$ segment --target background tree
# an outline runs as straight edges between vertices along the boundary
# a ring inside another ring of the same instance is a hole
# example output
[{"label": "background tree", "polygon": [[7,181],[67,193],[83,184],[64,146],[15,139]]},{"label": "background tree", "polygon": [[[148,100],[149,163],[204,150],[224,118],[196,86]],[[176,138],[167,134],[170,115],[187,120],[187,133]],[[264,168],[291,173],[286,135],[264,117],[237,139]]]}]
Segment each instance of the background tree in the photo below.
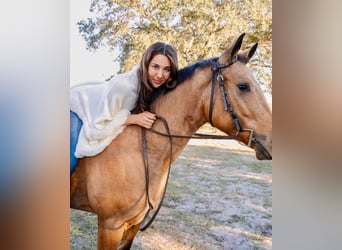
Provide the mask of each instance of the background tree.
[{"label": "background tree", "polygon": [[90,11],[94,13],[94,17],[78,22],[80,32],[87,44],[87,49],[94,50],[106,44],[110,49],[119,48],[121,52],[115,60],[119,62],[122,72],[129,70],[139,62],[142,52],[151,44],[158,41],[170,43],[176,48],[179,56],[180,68],[202,59],[217,56],[240,34],[245,32],[246,36],[243,49],[249,47],[256,42],[260,43],[256,55],[250,64],[267,92],[272,92],[272,0],[195,0],[191,1],[179,0],[135,0],[131,1],[119,0],[91,0]]}]

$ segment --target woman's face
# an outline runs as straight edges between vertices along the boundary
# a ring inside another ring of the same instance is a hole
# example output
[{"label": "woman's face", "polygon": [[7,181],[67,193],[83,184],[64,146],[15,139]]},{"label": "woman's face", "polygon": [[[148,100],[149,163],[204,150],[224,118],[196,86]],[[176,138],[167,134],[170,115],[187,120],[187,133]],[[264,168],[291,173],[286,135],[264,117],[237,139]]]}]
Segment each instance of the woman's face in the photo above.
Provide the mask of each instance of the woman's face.
[{"label": "woman's face", "polygon": [[171,64],[167,56],[159,54],[153,57],[149,64],[148,69],[148,79],[154,88],[157,88],[161,86],[168,81],[171,75]]}]

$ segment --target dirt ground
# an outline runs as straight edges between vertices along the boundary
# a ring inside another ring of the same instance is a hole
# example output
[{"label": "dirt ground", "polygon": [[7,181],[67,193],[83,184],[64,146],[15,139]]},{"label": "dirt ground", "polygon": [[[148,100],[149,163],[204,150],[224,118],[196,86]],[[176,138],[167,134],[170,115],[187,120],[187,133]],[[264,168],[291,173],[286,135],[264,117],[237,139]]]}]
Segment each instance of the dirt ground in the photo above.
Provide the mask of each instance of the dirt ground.
[{"label": "dirt ground", "polygon": [[[168,249],[176,250],[203,249],[272,249],[272,161],[260,161],[255,158],[254,151],[233,141],[211,140],[191,140],[176,162],[172,166],[169,183],[163,205],[152,226],[143,232],[139,232],[133,244],[132,249],[153,249],[157,250]],[[70,216],[70,249],[96,249],[97,220],[95,215],[71,209]]]}]

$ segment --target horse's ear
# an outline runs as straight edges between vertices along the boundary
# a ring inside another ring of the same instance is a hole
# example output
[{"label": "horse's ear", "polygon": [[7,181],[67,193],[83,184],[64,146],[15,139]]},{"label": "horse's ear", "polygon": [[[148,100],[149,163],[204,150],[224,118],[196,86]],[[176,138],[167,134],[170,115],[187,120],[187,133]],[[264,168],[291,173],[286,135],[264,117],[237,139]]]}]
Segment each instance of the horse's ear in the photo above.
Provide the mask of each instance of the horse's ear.
[{"label": "horse's ear", "polygon": [[235,41],[232,45],[230,45],[227,49],[219,58],[219,62],[222,64],[226,63],[231,61],[238,52],[240,50],[245,33],[242,33]]},{"label": "horse's ear", "polygon": [[255,44],[249,49],[241,53],[241,58],[239,59],[245,63],[245,64],[249,62],[249,61],[255,53],[258,45],[258,43]]},{"label": "horse's ear", "polygon": [[253,56],[256,51],[257,47],[258,47],[258,43],[255,43],[251,48],[249,51],[248,56],[249,59]]}]

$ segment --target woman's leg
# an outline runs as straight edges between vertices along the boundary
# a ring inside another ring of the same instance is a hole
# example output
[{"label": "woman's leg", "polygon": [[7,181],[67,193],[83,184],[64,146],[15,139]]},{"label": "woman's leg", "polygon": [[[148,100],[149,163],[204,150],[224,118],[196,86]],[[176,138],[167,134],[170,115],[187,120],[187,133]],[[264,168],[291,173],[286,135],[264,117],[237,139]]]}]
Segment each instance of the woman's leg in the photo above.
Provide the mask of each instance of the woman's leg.
[{"label": "woman's leg", "polygon": [[74,154],[78,140],[80,130],[82,126],[82,122],[80,118],[74,112],[70,111],[70,174],[72,174],[76,167],[78,161],[78,157],[77,159]]}]

